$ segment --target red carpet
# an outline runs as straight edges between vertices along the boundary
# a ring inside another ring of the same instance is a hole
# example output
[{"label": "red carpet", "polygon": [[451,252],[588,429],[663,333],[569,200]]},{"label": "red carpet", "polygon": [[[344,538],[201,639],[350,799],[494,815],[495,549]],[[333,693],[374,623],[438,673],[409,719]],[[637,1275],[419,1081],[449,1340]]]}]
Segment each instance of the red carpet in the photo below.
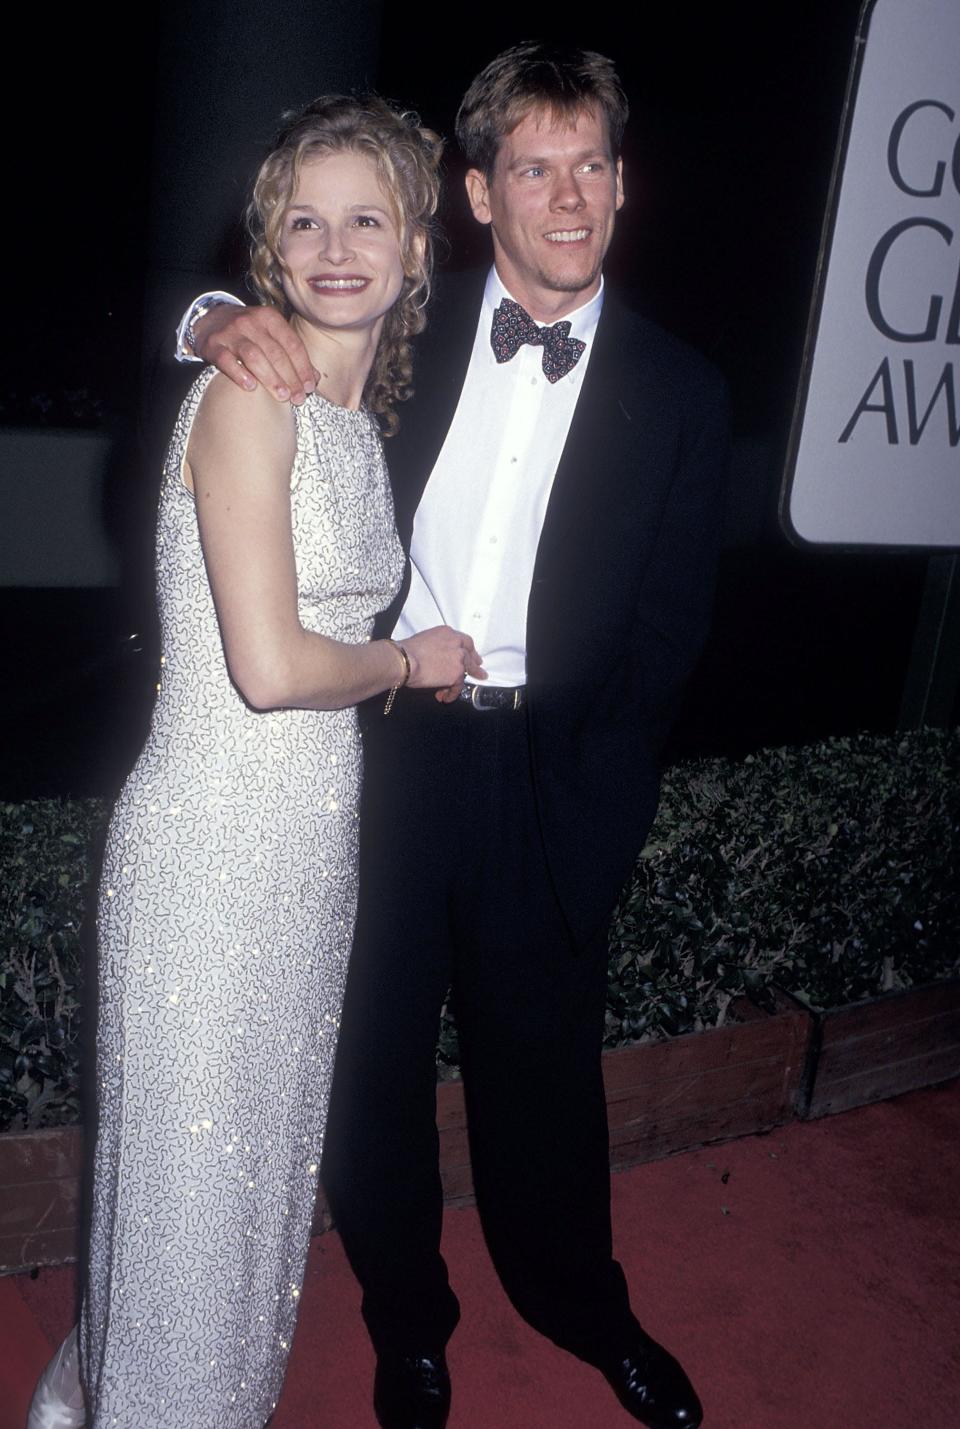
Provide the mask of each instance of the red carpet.
[{"label": "red carpet", "polygon": [[[960,1426],[960,1082],[866,1109],[642,1166],[614,1177],[615,1233],[641,1320],[684,1361],[706,1404],[705,1429],[915,1429],[922,1425]],[[636,1422],[620,1410],[600,1376],[544,1342],[520,1321],[504,1298],[487,1258],[474,1210],[448,1212],[444,1247],[463,1306],[463,1322],[449,1349],[455,1399],[449,1429],[617,1429]],[[372,1356],[359,1317],[359,1294],[334,1233],[314,1241],[299,1328],[276,1429],[369,1429]],[[76,1279],[71,1269],[0,1280],[0,1429],[23,1429],[28,1394],[48,1350],[71,1324]]]}]

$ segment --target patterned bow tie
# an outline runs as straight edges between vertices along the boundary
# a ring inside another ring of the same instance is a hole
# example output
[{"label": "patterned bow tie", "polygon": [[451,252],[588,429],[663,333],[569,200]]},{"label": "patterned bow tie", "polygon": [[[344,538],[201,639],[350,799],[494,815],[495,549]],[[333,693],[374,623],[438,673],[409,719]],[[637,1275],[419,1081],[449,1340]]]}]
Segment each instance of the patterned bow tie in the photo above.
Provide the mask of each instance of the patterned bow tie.
[{"label": "patterned bow tie", "polygon": [[543,347],[542,369],[549,382],[554,383],[571,371],[585,350],[586,342],[568,337],[571,326],[570,320],[563,320],[546,327],[538,326],[522,306],[511,300],[503,298],[494,313],[491,334],[491,345],[498,364],[509,361],[524,344]]}]

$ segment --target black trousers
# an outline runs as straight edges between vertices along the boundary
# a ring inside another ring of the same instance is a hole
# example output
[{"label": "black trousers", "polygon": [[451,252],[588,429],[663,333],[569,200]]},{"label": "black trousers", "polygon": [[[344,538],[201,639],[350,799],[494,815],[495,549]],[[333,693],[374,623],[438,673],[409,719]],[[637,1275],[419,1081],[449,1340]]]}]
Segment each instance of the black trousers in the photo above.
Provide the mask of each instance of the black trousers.
[{"label": "black trousers", "polygon": [[338,1228],[363,1290],[363,1314],[376,1349],[424,1353],[444,1346],[460,1315],[440,1252],[442,1206],[435,1113],[435,1049],[441,1004],[451,986],[461,1050],[476,1193],[488,1245],[502,1282],[519,1312],[540,1332],[588,1361],[629,1346],[635,1328],[623,1275],[611,1251],[607,1125],[600,1062],[606,981],[605,937],[586,948],[573,948],[548,879],[534,804],[525,711],[478,711],[463,703],[443,707],[428,695],[402,692],[390,716],[377,716],[367,735],[359,917],[344,1009],[324,1159],[324,1179]]}]

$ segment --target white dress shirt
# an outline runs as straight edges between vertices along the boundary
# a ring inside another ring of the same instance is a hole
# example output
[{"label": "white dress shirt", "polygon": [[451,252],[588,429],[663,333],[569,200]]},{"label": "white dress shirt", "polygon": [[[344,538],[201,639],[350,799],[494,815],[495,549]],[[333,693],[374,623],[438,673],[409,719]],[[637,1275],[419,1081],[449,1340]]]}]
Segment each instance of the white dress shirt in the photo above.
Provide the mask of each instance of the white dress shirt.
[{"label": "white dress shirt", "polygon": [[569,336],[586,342],[586,349],[572,371],[552,385],[542,371],[543,348],[526,344],[506,363],[497,363],[489,340],[494,310],[508,293],[493,267],[488,275],[473,349],[456,413],[417,510],[411,544],[411,586],[393,633],[397,640],[442,623],[470,634],[482,657],[490,685],[514,687],[525,683],[527,608],[535,561],[547,504],[591,354],[591,347],[603,301],[603,290],[566,317],[571,323]]}]

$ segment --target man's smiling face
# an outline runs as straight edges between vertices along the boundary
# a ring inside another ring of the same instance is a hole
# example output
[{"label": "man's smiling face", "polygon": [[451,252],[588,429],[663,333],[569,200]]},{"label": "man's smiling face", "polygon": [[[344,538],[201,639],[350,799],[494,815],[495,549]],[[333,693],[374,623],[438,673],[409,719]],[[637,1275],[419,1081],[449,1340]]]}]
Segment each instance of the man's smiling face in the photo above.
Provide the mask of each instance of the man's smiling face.
[{"label": "man's smiling face", "polygon": [[598,290],[602,263],[612,236],[616,213],[623,203],[621,162],[612,158],[605,119],[592,107],[571,118],[534,108],[500,143],[492,174],[488,178],[475,168],[466,175],[467,192],[475,219],[491,226],[497,272],[510,293],[541,323],[556,321],[588,300]]}]

